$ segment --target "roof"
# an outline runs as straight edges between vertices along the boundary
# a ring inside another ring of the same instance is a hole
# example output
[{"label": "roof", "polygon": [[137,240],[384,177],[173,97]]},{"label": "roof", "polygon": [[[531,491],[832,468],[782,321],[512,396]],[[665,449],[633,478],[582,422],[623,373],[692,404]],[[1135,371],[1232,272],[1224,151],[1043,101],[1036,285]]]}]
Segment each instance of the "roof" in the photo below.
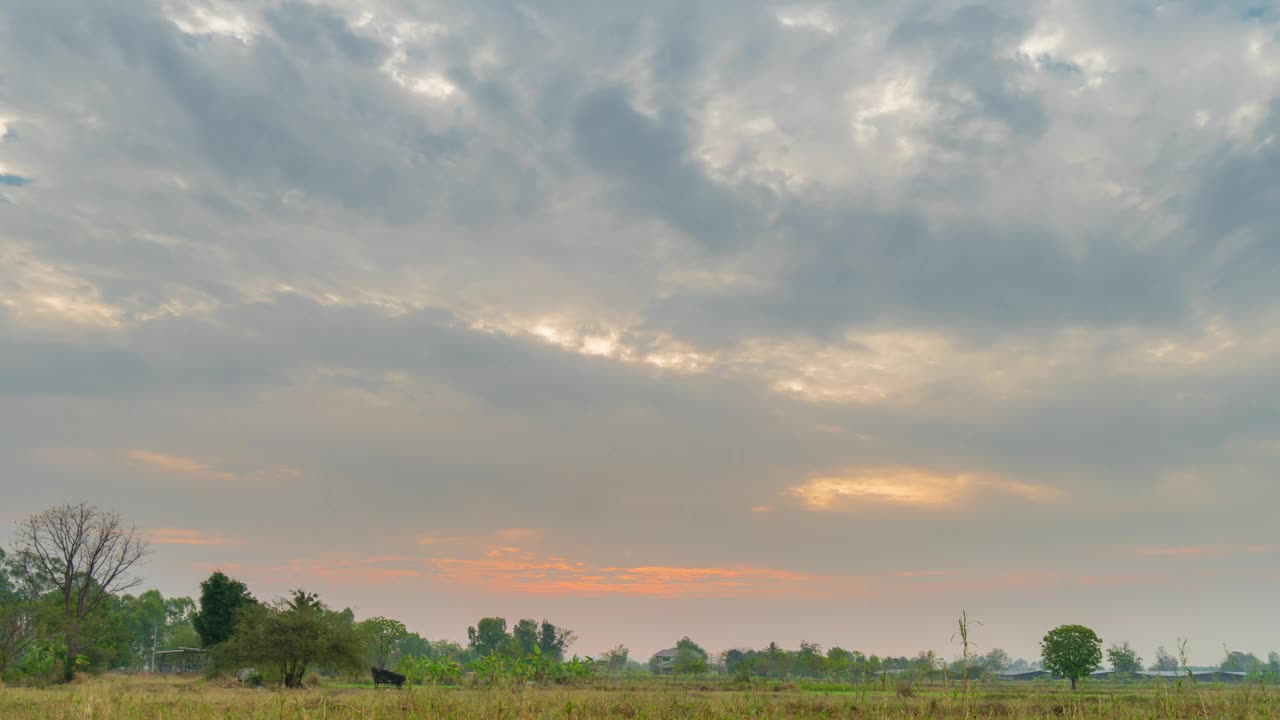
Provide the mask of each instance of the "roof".
[{"label": "roof", "polygon": [[653,654],[653,658],[675,658],[678,654],[678,648],[670,648],[668,649],[661,650]]},{"label": "roof", "polygon": [[154,654],[160,655],[164,654],[185,653],[206,653],[209,651],[199,648],[179,647],[175,649],[158,651]]}]

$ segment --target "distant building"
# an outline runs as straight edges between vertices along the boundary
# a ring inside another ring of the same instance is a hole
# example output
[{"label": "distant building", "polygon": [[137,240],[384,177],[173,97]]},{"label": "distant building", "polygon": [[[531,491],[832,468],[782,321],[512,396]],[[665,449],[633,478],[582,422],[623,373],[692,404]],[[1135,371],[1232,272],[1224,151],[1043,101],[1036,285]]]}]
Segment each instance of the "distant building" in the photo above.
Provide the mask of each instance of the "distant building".
[{"label": "distant building", "polygon": [[1050,677],[1050,673],[1048,671],[1036,669],[1038,670],[1028,670],[1008,672],[1003,672],[996,675],[997,679],[1021,681],[1033,680]]},{"label": "distant building", "polygon": [[673,666],[678,654],[678,648],[669,648],[657,652],[652,655],[649,661],[650,669],[656,674],[669,674],[673,672]]},{"label": "distant building", "polygon": [[181,647],[174,649],[155,652],[155,671],[163,673],[177,673],[202,672],[208,667],[209,655],[207,650],[196,648]]}]

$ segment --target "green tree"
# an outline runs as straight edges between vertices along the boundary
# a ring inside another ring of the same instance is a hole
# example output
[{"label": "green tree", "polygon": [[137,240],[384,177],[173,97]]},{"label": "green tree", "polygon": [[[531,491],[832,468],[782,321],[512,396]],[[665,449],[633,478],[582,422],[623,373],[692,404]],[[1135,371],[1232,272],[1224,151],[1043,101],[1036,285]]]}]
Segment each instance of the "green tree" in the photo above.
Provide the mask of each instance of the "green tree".
[{"label": "green tree", "polygon": [[1255,655],[1251,653],[1230,650],[1224,647],[1224,658],[1221,662],[1219,669],[1224,672],[1242,672],[1251,673],[1259,671],[1265,664]]},{"label": "green tree", "polygon": [[676,655],[672,663],[672,672],[676,674],[695,675],[705,674],[709,665],[705,654],[700,654],[690,647],[678,647]]},{"label": "green tree", "polygon": [[994,648],[983,657],[983,667],[989,672],[997,675],[1006,671],[1011,666],[1012,661],[1007,652],[999,648]]},{"label": "green tree", "polygon": [[569,629],[556,626],[544,619],[540,626],[538,641],[538,647],[543,654],[553,657],[558,661],[563,659],[566,651],[576,640],[576,634]]},{"label": "green tree", "polygon": [[53,625],[60,636],[64,653],[63,680],[70,682],[80,664],[79,660],[87,645],[87,626],[93,624],[107,599],[136,585],[138,580],[130,577],[130,571],[149,553],[149,543],[137,528],[124,525],[119,515],[82,503],[56,507],[28,517],[19,522],[14,532],[17,564],[30,583],[50,586],[60,606],[59,616]]},{"label": "green tree", "polygon": [[532,655],[539,646],[539,629],[537,621],[532,619],[521,619],[512,628],[511,635],[514,642],[517,657],[526,657]]},{"label": "green tree", "polygon": [[1102,640],[1093,630],[1081,625],[1064,625],[1051,630],[1041,641],[1043,665],[1045,669],[1059,676],[1070,679],[1072,690],[1076,689],[1078,679],[1100,668],[1102,660]]},{"label": "green tree", "polygon": [[192,625],[199,636],[203,647],[210,648],[228,640],[234,632],[237,619],[241,609],[256,602],[243,582],[229,577],[219,570],[215,570],[201,585],[199,609],[192,617]]},{"label": "green tree", "polygon": [[435,656],[433,652],[432,644],[427,640],[417,633],[408,632],[401,637],[397,643],[397,649],[401,657],[431,658]]},{"label": "green tree", "polygon": [[0,549],[0,678],[4,677],[12,662],[16,661],[34,637],[34,627],[33,598],[26,592],[26,588],[15,575],[3,549]]},{"label": "green tree", "polygon": [[232,635],[218,650],[220,661],[272,669],[286,688],[301,688],[303,675],[311,666],[320,665],[340,670],[355,670],[361,666],[364,646],[362,637],[354,624],[340,613],[329,611],[315,595],[296,589],[290,598],[277,600],[271,604],[245,603],[239,610]]},{"label": "green tree", "polygon": [[505,619],[500,617],[486,617],[478,621],[477,625],[468,628],[468,638],[470,647],[475,654],[481,657],[502,652],[510,640],[510,636],[507,631],[507,624]]},{"label": "green tree", "polygon": [[119,608],[128,638],[128,659],[123,665],[130,668],[145,667],[151,670],[152,651],[166,642],[167,619],[166,604],[161,592],[153,589],[142,593],[136,597],[127,594],[120,599]]},{"label": "green tree", "polygon": [[820,645],[802,640],[799,650],[796,654],[795,663],[800,674],[810,677],[820,677],[827,667],[826,659],[822,653]]},{"label": "green tree", "polygon": [[1169,653],[1164,646],[1159,646],[1156,651],[1155,659],[1150,669],[1154,671],[1160,671],[1165,672],[1174,671],[1178,671],[1181,667],[1178,659]]},{"label": "green tree", "polygon": [[1107,659],[1115,673],[1131,675],[1143,670],[1143,660],[1126,640],[1117,644],[1113,643],[1106,653]]},{"label": "green tree", "polygon": [[407,634],[407,627],[400,621],[379,616],[367,619],[359,623],[358,628],[364,638],[373,660],[378,668],[385,669],[388,661],[399,640]]},{"label": "green tree", "polygon": [[615,674],[621,673],[627,668],[629,660],[629,649],[623,645],[619,645],[604,652],[600,658],[604,665],[605,669],[608,673]]}]

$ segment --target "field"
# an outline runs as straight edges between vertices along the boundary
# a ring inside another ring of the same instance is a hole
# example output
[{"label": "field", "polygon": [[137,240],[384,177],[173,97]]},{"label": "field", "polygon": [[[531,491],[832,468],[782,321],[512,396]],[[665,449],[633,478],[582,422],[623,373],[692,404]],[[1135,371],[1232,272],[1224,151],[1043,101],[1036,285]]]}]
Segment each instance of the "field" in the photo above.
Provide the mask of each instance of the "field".
[{"label": "field", "polygon": [[535,719],[588,720],[614,718],[726,720],[742,718],[1085,718],[1146,719],[1151,718],[1258,719],[1280,717],[1280,690],[1256,686],[1092,685],[1073,693],[1056,686],[1025,684],[984,685],[967,694],[954,689],[924,688],[907,697],[877,689],[807,689],[790,685],[765,684],[747,691],[718,683],[662,685],[654,682],[606,683],[591,687],[557,688],[420,688],[394,690],[339,686],[294,691],[250,690],[205,680],[119,676],[87,679],[65,688],[0,688],[0,718],[76,720],[316,720]]}]

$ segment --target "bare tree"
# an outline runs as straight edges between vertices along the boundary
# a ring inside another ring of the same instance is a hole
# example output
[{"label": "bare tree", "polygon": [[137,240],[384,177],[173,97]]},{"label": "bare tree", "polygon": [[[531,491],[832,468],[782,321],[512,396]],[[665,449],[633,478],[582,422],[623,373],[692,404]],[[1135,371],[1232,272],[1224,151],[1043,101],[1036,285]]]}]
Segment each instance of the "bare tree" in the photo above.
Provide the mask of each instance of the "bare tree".
[{"label": "bare tree", "polygon": [[77,658],[82,647],[82,628],[86,620],[99,609],[106,598],[134,587],[140,581],[129,576],[129,570],[149,553],[149,543],[136,527],[124,526],[118,514],[82,503],[52,508],[29,517],[19,523],[14,534],[17,565],[31,583],[50,586],[61,600],[63,632],[66,649],[64,679],[70,681],[74,676]]}]

